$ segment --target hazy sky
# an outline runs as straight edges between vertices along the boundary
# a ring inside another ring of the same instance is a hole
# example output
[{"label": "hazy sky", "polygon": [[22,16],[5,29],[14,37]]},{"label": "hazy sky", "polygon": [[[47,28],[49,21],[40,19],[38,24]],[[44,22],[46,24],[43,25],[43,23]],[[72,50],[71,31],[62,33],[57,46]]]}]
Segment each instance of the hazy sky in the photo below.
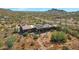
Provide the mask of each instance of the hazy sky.
[{"label": "hazy sky", "polygon": [[[10,8],[11,10],[16,11],[46,11],[51,9],[53,8]],[[56,9],[64,10],[70,12],[75,11],[79,11],[79,8],[58,8]]]}]

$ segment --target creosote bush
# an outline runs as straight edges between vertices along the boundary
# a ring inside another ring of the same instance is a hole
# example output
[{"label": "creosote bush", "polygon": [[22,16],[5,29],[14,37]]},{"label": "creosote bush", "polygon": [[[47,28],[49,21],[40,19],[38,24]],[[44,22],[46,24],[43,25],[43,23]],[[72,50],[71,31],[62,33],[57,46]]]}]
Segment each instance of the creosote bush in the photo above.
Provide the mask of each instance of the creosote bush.
[{"label": "creosote bush", "polygon": [[61,31],[62,32],[56,31],[54,32],[53,32],[51,37],[51,41],[55,43],[65,43],[66,41],[66,34],[65,33]]}]

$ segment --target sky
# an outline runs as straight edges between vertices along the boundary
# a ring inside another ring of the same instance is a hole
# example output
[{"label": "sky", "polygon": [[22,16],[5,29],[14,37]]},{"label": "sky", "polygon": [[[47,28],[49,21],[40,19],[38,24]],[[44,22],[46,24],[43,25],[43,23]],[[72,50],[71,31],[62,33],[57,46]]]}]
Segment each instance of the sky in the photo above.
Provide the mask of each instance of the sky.
[{"label": "sky", "polygon": [[[46,11],[51,9],[53,8],[8,8],[14,11]],[[79,11],[79,8],[57,8],[55,9],[64,10],[68,12],[77,11]]]}]

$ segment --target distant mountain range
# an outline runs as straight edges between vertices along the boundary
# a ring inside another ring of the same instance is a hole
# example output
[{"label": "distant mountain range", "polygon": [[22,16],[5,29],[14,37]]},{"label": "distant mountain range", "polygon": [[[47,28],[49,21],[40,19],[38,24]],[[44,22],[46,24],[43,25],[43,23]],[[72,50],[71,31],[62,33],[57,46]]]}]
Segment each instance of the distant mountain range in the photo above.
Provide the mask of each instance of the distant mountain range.
[{"label": "distant mountain range", "polygon": [[[79,13],[79,11],[70,12],[64,11],[66,10],[61,10],[52,8],[52,9],[47,11],[43,11],[43,12],[47,12],[49,14],[63,14],[66,13],[64,14],[69,13]],[[36,12],[34,11],[15,11],[8,9],[0,8],[0,13],[4,13],[11,12]],[[39,12],[41,11],[36,11]]]},{"label": "distant mountain range", "polygon": [[61,10],[55,9],[51,9],[51,10],[46,11],[51,14],[62,14],[67,12],[63,10]]}]

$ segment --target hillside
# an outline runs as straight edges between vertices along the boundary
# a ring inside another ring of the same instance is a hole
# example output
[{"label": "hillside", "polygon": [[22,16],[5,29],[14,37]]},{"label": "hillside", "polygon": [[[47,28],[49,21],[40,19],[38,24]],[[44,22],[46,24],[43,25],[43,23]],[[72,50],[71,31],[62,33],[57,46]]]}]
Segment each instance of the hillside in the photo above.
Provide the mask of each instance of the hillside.
[{"label": "hillside", "polygon": [[[79,49],[79,14],[78,10],[77,12],[68,12],[63,10],[53,9],[43,12],[37,12],[31,11],[33,12],[29,11],[31,12],[25,11],[27,12],[23,11],[14,11],[7,9],[0,9],[0,49],[3,50],[23,50],[21,49],[28,50],[70,50]],[[51,26],[54,26],[52,29]],[[27,29],[26,31],[23,29]]]}]

